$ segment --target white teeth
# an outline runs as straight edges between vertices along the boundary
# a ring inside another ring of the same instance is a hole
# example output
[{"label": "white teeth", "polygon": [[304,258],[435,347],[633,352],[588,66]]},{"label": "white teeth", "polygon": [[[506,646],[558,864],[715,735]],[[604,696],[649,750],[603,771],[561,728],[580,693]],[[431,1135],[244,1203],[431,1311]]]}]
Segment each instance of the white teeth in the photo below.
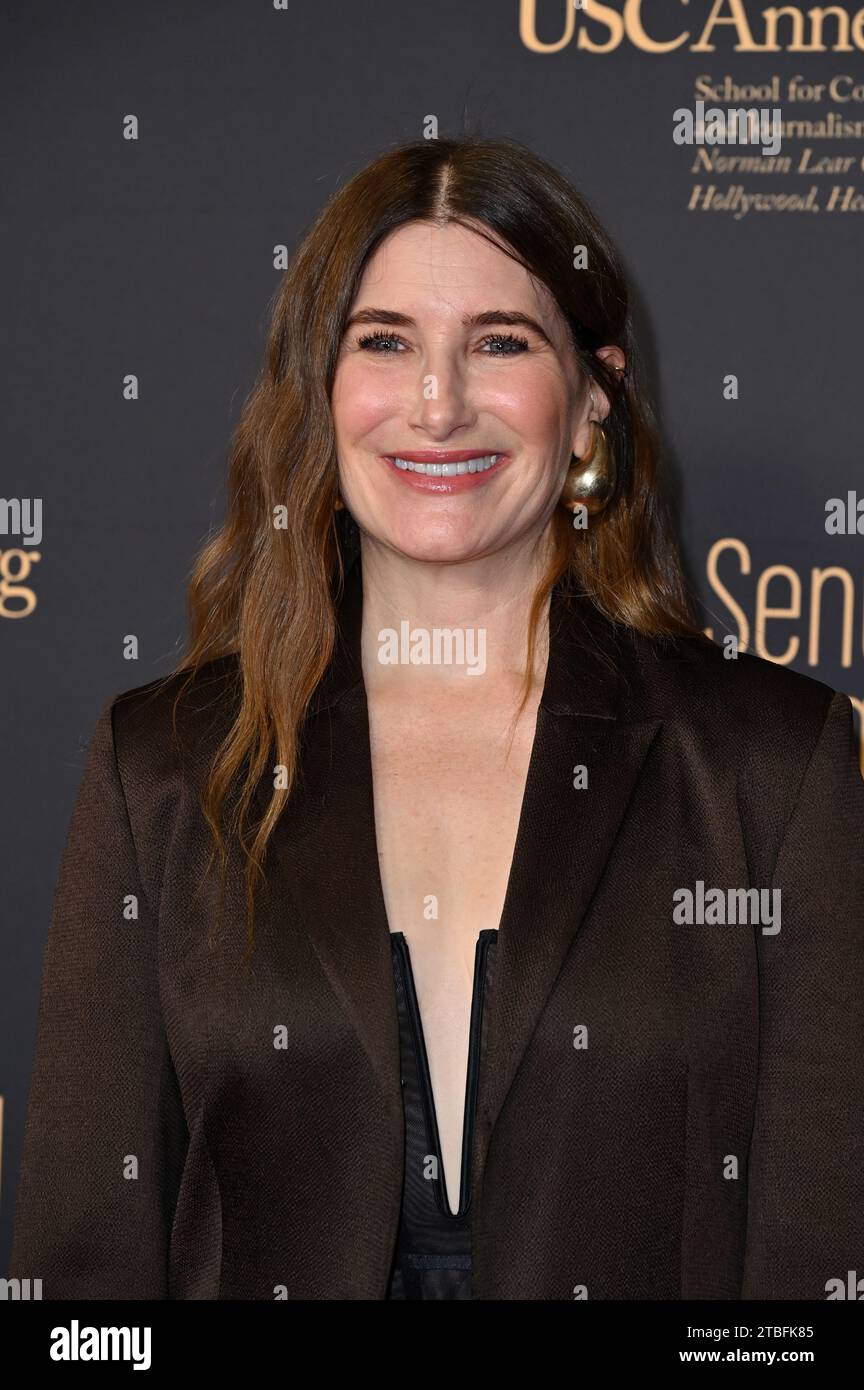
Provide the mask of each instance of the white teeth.
[{"label": "white teeth", "polygon": [[503,455],[497,454],[492,454],[457,463],[431,464],[419,463],[396,457],[392,460],[401,471],[410,471],[430,476],[442,476],[446,477],[486,471],[494,465]]}]

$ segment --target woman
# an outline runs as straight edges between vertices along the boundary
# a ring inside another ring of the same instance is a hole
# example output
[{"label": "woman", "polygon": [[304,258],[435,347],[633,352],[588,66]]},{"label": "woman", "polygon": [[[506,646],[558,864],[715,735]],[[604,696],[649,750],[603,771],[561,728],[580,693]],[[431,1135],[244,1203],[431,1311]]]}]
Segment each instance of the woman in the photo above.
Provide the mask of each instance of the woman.
[{"label": "woman", "polygon": [[821,684],[704,639],[693,618],[656,480],[657,441],[639,370],[622,267],[606,234],[563,176],[513,141],[471,139],[408,144],[375,161],[334,197],[300,247],[278,293],[265,366],[234,439],[226,526],[201,557],[191,588],[191,649],[177,674],[109,701],[100,717],[64,855],[46,958],[12,1270],[42,1278],[44,1297],[215,1299],[543,1299],[822,1298],[864,1250],[862,1013],[863,785],[855,762],[850,703]]}]

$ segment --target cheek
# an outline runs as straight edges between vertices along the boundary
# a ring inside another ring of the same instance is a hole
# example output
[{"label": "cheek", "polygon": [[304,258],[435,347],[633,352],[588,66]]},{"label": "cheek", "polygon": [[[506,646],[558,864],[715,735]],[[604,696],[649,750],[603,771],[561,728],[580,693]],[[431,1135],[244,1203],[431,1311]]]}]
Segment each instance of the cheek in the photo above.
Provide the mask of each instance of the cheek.
[{"label": "cheek", "polygon": [[540,368],[512,375],[510,379],[495,386],[488,384],[478,401],[481,408],[501,418],[526,443],[534,442],[545,445],[559,436],[566,411],[566,388],[559,375]]},{"label": "cheek", "polygon": [[382,374],[362,361],[350,359],[340,366],[335,379],[332,397],[332,409],[337,437],[347,443],[362,439],[396,412],[398,397],[393,382],[387,382]]}]

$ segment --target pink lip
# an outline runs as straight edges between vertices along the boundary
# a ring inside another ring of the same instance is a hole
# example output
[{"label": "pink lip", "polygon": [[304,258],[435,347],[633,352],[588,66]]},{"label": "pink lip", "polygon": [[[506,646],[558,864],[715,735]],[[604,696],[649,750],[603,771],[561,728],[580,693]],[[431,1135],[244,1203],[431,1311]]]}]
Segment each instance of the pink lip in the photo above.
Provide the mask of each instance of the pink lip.
[{"label": "pink lip", "polygon": [[[442,495],[450,495],[467,491],[482,485],[505,467],[511,457],[505,452],[492,467],[481,473],[470,473],[448,476],[429,476],[397,468],[391,456],[381,456],[382,460],[399,480],[418,491]],[[411,462],[428,463],[452,463],[465,462],[500,451],[489,450],[482,454],[475,450],[424,450],[400,453],[399,457]]]}]

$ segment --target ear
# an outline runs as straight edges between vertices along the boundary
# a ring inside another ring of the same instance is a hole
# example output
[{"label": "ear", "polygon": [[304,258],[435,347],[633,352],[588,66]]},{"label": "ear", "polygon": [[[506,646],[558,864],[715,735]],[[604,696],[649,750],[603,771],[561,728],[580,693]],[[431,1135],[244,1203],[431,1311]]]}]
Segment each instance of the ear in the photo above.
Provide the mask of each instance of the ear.
[{"label": "ear", "polygon": [[[594,420],[602,422],[610,410],[610,403],[606,393],[595,383],[586,379],[581,407],[579,412],[577,429],[574,435],[572,450],[577,457],[585,456],[589,447],[591,435],[590,421]],[[606,363],[617,373],[622,373],[626,367],[626,362],[623,352],[619,347],[611,345],[598,349],[595,355]]]}]

